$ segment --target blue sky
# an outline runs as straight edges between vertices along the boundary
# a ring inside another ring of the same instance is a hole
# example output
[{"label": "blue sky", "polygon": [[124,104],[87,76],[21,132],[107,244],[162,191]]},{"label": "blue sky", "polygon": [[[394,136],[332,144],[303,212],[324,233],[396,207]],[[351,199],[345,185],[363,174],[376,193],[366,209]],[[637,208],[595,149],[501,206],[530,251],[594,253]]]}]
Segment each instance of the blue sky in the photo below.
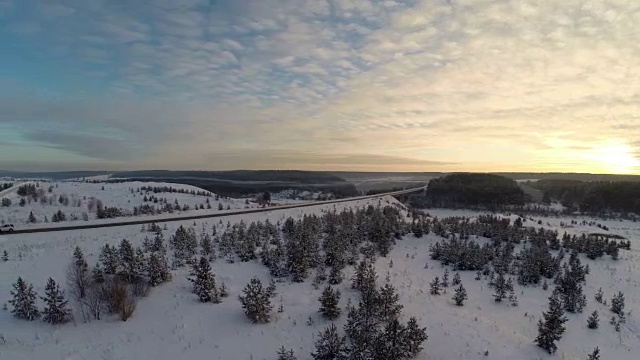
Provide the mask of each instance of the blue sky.
[{"label": "blue sky", "polygon": [[162,168],[169,169],[210,169],[271,168],[403,171],[579,171],[632,173],[640,171],[640,31],[640,2],[606,0],[383,0],[0,0],[0,169],[41,170]]}]

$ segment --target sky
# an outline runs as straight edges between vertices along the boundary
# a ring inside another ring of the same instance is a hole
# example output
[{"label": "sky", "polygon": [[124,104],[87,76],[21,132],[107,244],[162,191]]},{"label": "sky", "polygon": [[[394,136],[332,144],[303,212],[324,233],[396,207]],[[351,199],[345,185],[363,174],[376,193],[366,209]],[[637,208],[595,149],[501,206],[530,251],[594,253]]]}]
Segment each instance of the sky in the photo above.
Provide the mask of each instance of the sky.
[{"label": "sky", "polygon": [[640,174],[640,0],[119,0],[0,0],[0,169],[20,170],[123,169],[281,169],[383,171],[549,171]]}]

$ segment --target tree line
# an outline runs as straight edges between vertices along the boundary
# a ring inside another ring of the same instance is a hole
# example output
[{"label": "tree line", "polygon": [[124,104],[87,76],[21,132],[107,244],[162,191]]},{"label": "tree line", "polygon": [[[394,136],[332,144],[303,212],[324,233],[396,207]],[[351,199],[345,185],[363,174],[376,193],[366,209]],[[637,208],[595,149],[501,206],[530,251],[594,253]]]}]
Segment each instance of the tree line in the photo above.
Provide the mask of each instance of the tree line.
[{"label": "tree line", "polygon": [[640,182],[624,181],[601,181],[589,182],[574,180],[550,180],[541,180],[529,183],[531,186],[543,191],[547,200],[555,200],[559,202],[571,212],[578,211],[591,214],[622,213],[640,213]]},{"label": "tree line", "polygon": [[437,207],[458,208],[474,208],[495,210],[509,206],[521,206],[530,201],[530,197],[512,180],[498,175],[474,173],[458,173],[430,180],[425,193],[417,193],[398,196],[400,200],[407,203],[412,207],[419,208]]}]

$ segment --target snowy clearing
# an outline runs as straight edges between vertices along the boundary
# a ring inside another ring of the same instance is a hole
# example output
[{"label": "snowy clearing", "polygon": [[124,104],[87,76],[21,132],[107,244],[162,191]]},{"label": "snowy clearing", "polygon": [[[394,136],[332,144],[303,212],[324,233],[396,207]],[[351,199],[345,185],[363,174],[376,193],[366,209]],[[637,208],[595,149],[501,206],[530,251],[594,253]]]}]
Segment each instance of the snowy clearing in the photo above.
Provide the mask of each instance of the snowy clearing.
[{"label": "snowy clearing", "polygon": [[[217,279],[226,283],[231,295],[220,304],[200,303],[192,293],[186,267],[173,272],[173,281],[152,289],[149,297],[141,298],[133,316],[124,323],[114,315],[87,323],[76,313],[76,323],[52,326],[39,321],[30,322],[14,319],[9,311],[0,311],[0,358],[16,360],[73,359],[253,359],[276,359],[276,352],[281,345],[294,350],[299,359],[309,359],[319,332],[330,323],[318,314],[318,298],[323,288],[315,290],[310,279],[302,283],[283,282],[278,284],[271,323],[253,326],[244,316],[237,296],[251,277],[258,276],[265,284],[270,280],[269,270],[258,261],[228,263],[217,258],[211,265]],[[432,233],[421,238],[408,234],[396,243],[387,257],[378,258],[375,265],[381,284],[387,274],[404,304],[403,317],[416,316],[421,326],[426,326],[429,337],[418,359],[583,359],[598,345],[604,359],[636,359],[640,348],[640,328],[636,313],[631,315],[618,333],[609,322],[609,308],[592,300],[598,288],[602,288],[607,300],[617,291],[625,292],[627,310],[636,309],[640,301],[640,254],[637,239],[640,234],[640,224],[626,221],[597,221],[610,228],[609,232],[621,235],[632,241],[632,250],[620,250],[620,260],[614,261],[607,256],[591,261],[581,254],[580,259],[591,268],[584,290],[588,303],[583,313],[567,314],[566,332],[558,344],[557,354],[550,355],[534,345],[538,320],[546,309],[551,289],[545,291],[540,287],[515,285],[519,307],[495,302],[486,279],[475,280],[475,271],[460,271],[461,279],[470,296],[463,307],[456,307],[451,299],[454,287],[450,286],[443,295],[429,295],[429,284],[435,276],[442,276],[445,267],[429,257],[429,246],[444,239]],[[122,239],[128,239],[135,246],[141,246],[144,238],[152,236],[150,232],[141,232],[140,225],[53,233],[23,234],[0,238],[0,253],[6,249],[11,259],[0,263],[0,305],[10,300],[11,285],[21,275],[41,296],[48,277],[53,277],[64,287],[65,273],[76,245],[83,250],[91,267],[97,262],[101,247],[106,243],[117,246]],[[195,221],[171,222],[163,232],[166,241],[180,226],[209,230],[215,225],[220,232],[229,223],[263,221],[282,222],[289,216],[299,218],[306,214],[376,205],[399,204],[392,197],[351,202]],[[542,220],[545,228],[576,234],[596,232],[600,228],[588,225],[560,226],[572,222],[569,218],[535,218],[535,222],[527,221],[524,226],[537,226],[537,220]],[[345,269],[345,281],[336,286],[342,293],[343,315],[335,321],[340,330],[347,319],[345,307],[348,299],[357,304],[358,292],[350,288],[353,266]],[[430,215],[442,218],[453,216],[478,216],[475,211],[429,210]],[[591,330],[586,327],[586,319],[594,309],[602,315],[599,329]],[[314,325],[307,325],[308,317],[313,317]],[[283,305],[284,313],[275,311]],[[125,184],[124,193],[131,187]]]}]

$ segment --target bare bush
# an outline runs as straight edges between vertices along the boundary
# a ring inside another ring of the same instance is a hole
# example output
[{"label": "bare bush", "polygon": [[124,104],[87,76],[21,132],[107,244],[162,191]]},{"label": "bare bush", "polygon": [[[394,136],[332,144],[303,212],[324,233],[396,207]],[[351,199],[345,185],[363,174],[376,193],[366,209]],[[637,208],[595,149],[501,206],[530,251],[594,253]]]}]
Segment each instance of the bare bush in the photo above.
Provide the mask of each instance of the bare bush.
[{"label": "bare bush", "polygon": [[133,292],[134,285],[128,285],[116,277],[114,277],[105,283],[103,301],[106,302],[108,311],[113,314],[118,314],[122,321],[126,321],[132,315],[136,308],[136,298]]},{"label": "bare bush", "polygon": [[136,298],[130,293],[128,293],[123,302],[121,305],[119,313],[122,321],[127,321],[127,319],[131,317],[136,308]]},{"label": "bare bush", "polygon": [[85,297],[87,290],[90,285],[90,278],[87,264],[83,257],[79,259],[75,258],[69,265],[67,271],[67,284],[72,298],[78,302]]},{"label": "bare bush", "polygon": [[90,212],[94,212],[95,210],[96,205],[95,204],[95,198],[90,198],[87,202],[87,210]]},{"label": "bare bush", "polygon": [[82,305],[87,309],[89,314],[96,320],[100,320],[102,311],[105,305],[105,301],[106,297],[105,294],[106,290],[105,285],[101,284],[93,283],[89,288],[85,297],[82,301]]},{"label": "bare bush", "polygon": [[127,285],[123,282],[114,277],[114,278],[108,281],[105,286],[104,297],[104,301],[106,302],[109,313],[119,313],[122,307],[129,292]]},{"label": "bare bush", "polygon": [[150,289],[150,284],[142,278],[139,278],[131,284],[131,289],[134,296],[139,297],[144,297],[148,296]]}]

